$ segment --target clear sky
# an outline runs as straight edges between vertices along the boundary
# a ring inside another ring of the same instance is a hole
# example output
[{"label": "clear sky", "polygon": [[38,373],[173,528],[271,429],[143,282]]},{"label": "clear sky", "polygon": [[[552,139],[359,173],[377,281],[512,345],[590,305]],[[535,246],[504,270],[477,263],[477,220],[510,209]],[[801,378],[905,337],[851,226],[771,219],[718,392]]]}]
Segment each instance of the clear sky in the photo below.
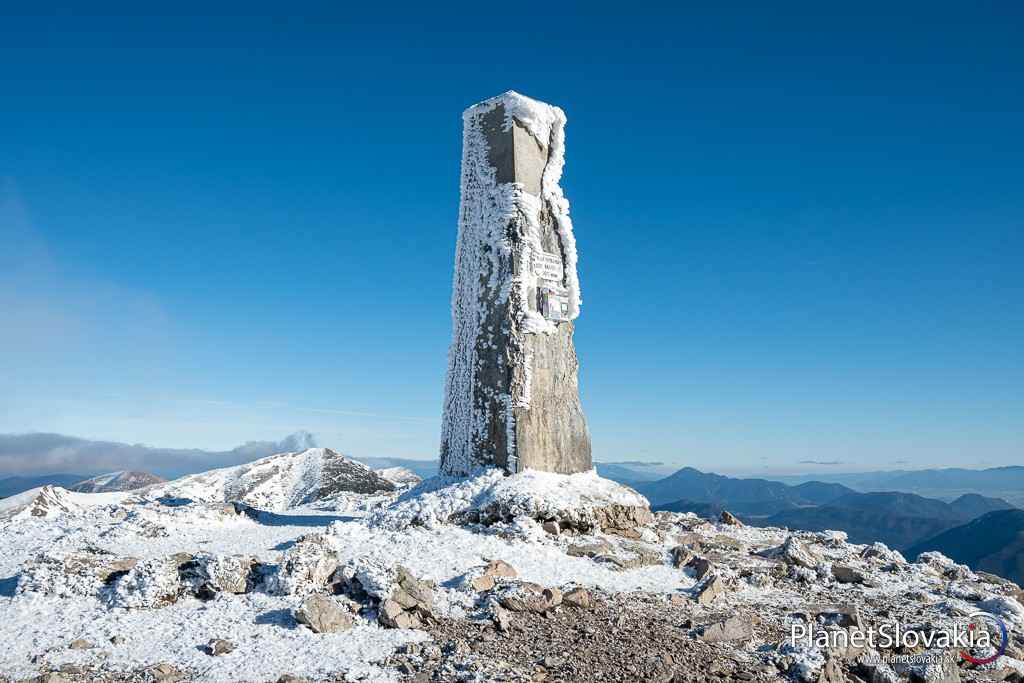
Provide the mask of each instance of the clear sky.
[{"label": "clear sky", "polygon": [[568,113],[566,188],[579,241],[583,307],[576,334],[584,402],[598,460],[661,460],[724,472],[823,471],[915,466],[1021,464],[1024,459],[1024,12],[1019,3],[860,3],[840,12],[821,2],[757,8],[654,8],[636,4],[411,3],[173,3],[173,15],[139,15],[147,3],[76,3],[90,12],[38,4],[33,16],[0,14],[0,432],[48,431],[161,446],[224,448],[308,428],[323,442],[356,455],[428,458],[436,455],[450,322],[449,303],[457,217],[462,109],[508,88],[559,105]]}]

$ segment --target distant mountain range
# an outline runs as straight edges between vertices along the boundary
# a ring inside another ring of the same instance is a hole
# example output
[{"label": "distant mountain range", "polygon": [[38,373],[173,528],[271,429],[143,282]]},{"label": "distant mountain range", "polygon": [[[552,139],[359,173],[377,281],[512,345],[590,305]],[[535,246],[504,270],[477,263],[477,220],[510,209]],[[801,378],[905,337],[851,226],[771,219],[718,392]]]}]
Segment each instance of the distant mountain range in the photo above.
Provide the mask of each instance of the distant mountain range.
[{"label": "distant mountain range", "polygon": [[963,525],[949,529],[928,540],[914,545],[907,552],[913,556],[925,551],[937,550],[959,562],[966,564],[977,570],[987,571],[1024,585],[1024,510],[1011,509],[989,512]]},{"label": "distant mountain range", "polygon": [[35,476],[13,476],[0,479],[0,498],[6,498],[34,488],[50,485],[58,486],[66,488],[84,480],[86,476],[78,474],[57,473]]},{"label": "distant mountain range", "polygon": [[861,493],[840,484],[811,481],[792,486],[780,482],[761,479],[740,479],[684,468],[666,478],[636,485],[637,490],[647,496],[655,510],[690,511],[703,516],[717,516],[725,508],[747,523],[759,526],[776,526],[807,530],[845,530],[853,543],[868,543],[879,540],[896,549],[903,550],[988,512],[1013,508],[1006,500],[973,494],[964,495],[950,502],[899,491]]},{"label": "distant mountain range", "polygon": [[771,477],[773,481],[795,484],[811,480],[836,483],[861,491],[905,491],[943,499],[950,499],[965,493],[971,493],[1003,498],[1017,506],[1024,506],[1024,466],[1005,466],[983,469],[952,468],[917,470],[902,470],[853,473],[825,473]]}]

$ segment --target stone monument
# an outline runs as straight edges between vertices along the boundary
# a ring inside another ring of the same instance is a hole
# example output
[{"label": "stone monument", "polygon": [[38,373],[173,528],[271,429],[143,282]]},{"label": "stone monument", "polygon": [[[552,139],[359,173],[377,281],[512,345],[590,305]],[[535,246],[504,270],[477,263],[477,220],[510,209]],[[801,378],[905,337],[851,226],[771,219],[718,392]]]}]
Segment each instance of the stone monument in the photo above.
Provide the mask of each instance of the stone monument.
[{"label": "stone monument", "polygon": [[578,393],[578,363],[573,343],[574,323],[581,304],[575,240],[567,202],[559,185],[564,163],[564,112],[511,91],[468,108],[464,113],[460,208],[452,302],[453,335],[446,382],[440,458],[442,474],[465,475],[480,467],[495,466],[513,474],[527,468],[562,473],[582,472],[592,468],[590,438]]}]

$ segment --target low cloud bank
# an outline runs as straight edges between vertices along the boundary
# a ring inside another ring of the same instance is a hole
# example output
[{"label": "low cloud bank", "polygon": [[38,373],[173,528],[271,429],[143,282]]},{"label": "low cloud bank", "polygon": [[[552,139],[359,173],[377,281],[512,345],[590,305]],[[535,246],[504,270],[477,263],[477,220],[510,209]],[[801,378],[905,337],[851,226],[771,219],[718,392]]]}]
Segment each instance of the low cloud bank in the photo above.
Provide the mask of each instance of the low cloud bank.
[{"label": "low cloud bank", "polygon": [[71,473],[90,475],[121,470],[142,470],[168,478],[172,478],[195,472],[239,464],[282,452],[300,450],[317,445],[314,435],[301,431],[290,435],[279,441],[251,441],[228,451],[209,451],[198,449],[179,449],[157,448],[145,445],[90,440],[58,434],[46,433],[12,434],[0,435],[0,476],[35,475],[54,473]]}]

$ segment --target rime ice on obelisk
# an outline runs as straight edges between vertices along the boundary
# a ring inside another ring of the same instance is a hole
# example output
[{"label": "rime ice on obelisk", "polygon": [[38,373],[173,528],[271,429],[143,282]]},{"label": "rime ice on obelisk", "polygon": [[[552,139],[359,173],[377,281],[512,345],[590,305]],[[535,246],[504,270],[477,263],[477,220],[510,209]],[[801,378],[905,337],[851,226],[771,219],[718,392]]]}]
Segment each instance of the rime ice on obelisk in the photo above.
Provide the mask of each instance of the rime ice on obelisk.
[{"label": "rime ice on obelisk", "polygon": [[574,322],[580,307],[576,246],[566,200],[559,185],[564,163],[564,114],[562,110],[510,91],[465,110],[464,121],[460,214],[452,302],[453,338],[450,350],[442,430],[441,472],[461,476],[481,466],[496,466],[513,473],[527,468],[566,473],[592,469],[590,438],[578,393],[578,364],[573,342]]}]

